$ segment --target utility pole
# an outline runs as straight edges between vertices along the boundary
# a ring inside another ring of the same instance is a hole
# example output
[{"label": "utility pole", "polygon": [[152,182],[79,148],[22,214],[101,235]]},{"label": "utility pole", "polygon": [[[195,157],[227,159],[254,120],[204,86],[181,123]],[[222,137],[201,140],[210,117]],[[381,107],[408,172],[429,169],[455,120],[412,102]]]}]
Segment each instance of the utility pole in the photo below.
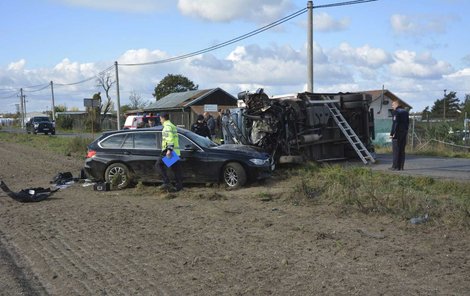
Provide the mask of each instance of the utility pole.
[{"label": "utility pole", "polygon": [[444,89],[444,95],[443,106],[444,104],[443,113],[443,117],[445,123],[446,120],[446,91],[448,90]]},{"label": "utility pole", "polygon": [[313,93],[313,88],[314,90],[313,83],[314,80],[313,75],[313,4],[312,0],[307,2],[308,14],[308,21],[307,40],[308,38],[307,45],[307,70],[308,76],[307,87],[307,91]]},{"label": "utility pole", "polygon": [[116,82],[116,86],[117,104],[117,130],[119,130],[121,129],[120,118],[120,97],[119,82],[118,67],[118,63],[119,62],[115,61],[115,68]]},{"label": "utility pole", "polygon": [[24,128],[24,107],[23,94],[23,90],[24,89],[20,88],[20,110],[21,124],[21,128]]},{"label": "utility pole", "polygon": [[56,120],[55,111],[55,101],[54,94],[53,81],[50,81],[51,90],[52,106],[52,118],[54,122]]}]

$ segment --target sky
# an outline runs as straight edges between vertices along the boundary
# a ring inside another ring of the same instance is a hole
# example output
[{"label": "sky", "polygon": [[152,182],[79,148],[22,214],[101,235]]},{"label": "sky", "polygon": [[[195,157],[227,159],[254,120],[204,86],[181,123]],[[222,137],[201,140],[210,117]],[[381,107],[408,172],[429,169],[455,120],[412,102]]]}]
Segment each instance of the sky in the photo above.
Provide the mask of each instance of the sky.
[{"label": "sky", "polygon": [[[26,111],[48,111],[52,105],[50,82],[54,85],[55,105],[64,105],[69,109],[84,109],[83,100],[102,90],[97,86],[96,77],[101,73],[115,74],[114,62],[118,63],[120,105],[129,104],[129,96],[136,94],[151,103],[154,87],[168,74],[180,74],[189,78],[202,89],[219,87],[235,96],[242,91],[255,91],[261,87],[269,95],[276,95],[302,92],[307,90],[307,13],[303,13],[279,25],[256,35],[215,50],[176,61],[143,65],[129,65],[160,61],[206,49],[233,39],[281,19],[307,7],[307,0],[44,0],[1,0],[0,5],[0,113],[16,112],[21,88],[26,96]],[[381,0],[360,4],[322,8],[317,6],[345,2],[349,0],[315,0],[313,4],[314,92],[348,92],[387,89],[412,106],[414,112],[419,112],[444,96],[444,91],[455,91],[462,102],[470,92],[470,41],[465,32],[470,26],[470,0]],[[116,89],[112,88],[111,95],[116,102]]]}]

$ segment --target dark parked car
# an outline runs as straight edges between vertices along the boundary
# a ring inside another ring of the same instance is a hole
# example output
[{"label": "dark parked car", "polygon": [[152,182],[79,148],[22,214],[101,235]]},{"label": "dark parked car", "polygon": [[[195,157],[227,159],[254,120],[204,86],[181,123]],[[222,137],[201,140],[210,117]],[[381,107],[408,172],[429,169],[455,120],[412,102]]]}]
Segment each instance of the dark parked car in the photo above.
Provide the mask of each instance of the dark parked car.
[{"label": "dark parked car", "polygon": [[26,130],[28,134],[32,133],[35,134],[40,133],[49,134],[55,135],[55,123],[50,120],[49,117],[45,116],[34,116],[36,117],[31,117],[26,124]]},{"label": "dark parked car", "polygon": [[[125,188],[136,181],[151,182],[161,182],[161,177],[155,167],[155,163],[161,153],[161,135],[162,125],[158,127],[116,131],[104,133],[88,146],[88,151],[84,169],[86,176],[94,180],[114,183],[120,189]],[[266,153],[257,151],[254,147],[233,144],[219,145],[190,131],[178,127],[179,141],[181,153],[181,161],[184,183],[215,183],[224,182],[228,187],[235,188],[240,187],[251,181],[262,179],[271,176],[270,156]],[[171,177],[172,171],[168,170]]]}]

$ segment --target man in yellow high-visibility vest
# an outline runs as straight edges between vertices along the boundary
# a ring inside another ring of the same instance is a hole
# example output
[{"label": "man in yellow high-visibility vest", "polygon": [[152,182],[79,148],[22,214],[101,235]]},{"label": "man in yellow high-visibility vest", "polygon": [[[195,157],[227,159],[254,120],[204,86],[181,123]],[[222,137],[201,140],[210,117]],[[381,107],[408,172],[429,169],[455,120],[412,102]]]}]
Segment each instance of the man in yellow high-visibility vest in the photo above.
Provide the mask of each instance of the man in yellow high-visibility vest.
[{"label": "man in yellow high-visibility vest", "polygon": [[[159,117],[163,127],[162,132],[162,157],[171,157],[173,150],[179,157],[180,155],[179,142],[177,130],[176,126],[169,120],[169,113],[162,113]],[[162,175],[163,183],[159,188],[170,191],[179,191],[183,189],[181,168],[180,161],[176,161],[171,167],[175,177],[176,188],[172,187],[169,179],[167,173],[167,167],[161,159],[158,162],[158,166]]]}]

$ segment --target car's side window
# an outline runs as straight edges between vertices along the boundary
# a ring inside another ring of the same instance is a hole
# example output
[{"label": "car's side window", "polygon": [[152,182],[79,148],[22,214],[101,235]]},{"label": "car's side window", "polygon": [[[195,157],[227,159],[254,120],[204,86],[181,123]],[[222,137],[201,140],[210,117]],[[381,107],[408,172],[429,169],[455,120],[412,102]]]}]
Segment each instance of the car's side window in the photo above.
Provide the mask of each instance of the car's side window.
[{"label": "car's side window", "polygon": [[122,148],[130,149],[134,148],[134,138],[133,134],[128,134],[126,140],[125,138],[123,145],[122,143]]},{"label": "car's side window", "polygon": [[140,133],[135,133],[134,136],[134,148],[137,149],[157,149],[160,145],[161,147],[161,141],[158,141],[158,133],[152,132],[144,132]]},{"label": "car's side window", "polygon": [[180,150],[186,150],[186,147],[193,147],[195,144],[192,142],[186,137],[180,134],[179,135],[179,142]]},{"label": "car's side window", "polygon": [[112,148],[116,149],[121,147],[126,136],[126,134],[120,134],[116,135],[113,135],[100,142],[100,145],[104,148]]}]

